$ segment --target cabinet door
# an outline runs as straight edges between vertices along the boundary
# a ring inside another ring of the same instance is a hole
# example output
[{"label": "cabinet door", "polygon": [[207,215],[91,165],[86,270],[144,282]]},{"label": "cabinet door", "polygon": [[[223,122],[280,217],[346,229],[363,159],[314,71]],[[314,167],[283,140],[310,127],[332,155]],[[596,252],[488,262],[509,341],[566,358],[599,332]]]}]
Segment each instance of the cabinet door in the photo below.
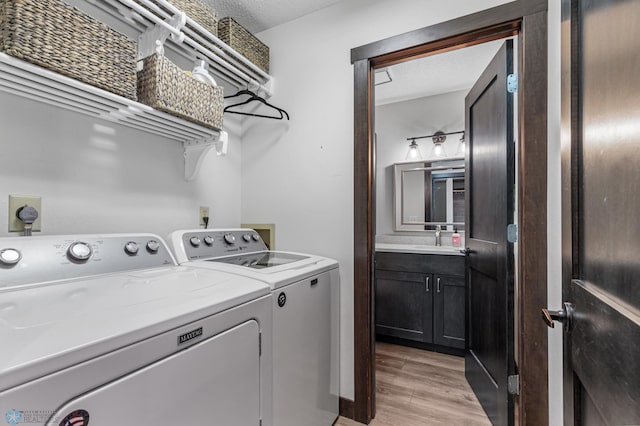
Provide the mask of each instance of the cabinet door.
[{"label": "cabinet door", "polygon": [[465,345],[465,283],[464,278],[439,275],[435,275],[434,318],[434,343],[451,347],[464,349]]},{"label": "cabinet door", "polygon": [[433,335],[432,308],[433,278],[432,274],[425,274],[380,270],[376,270],[375,308],[376,320],[376,333],[383,335],[407,339],[415,341],[431,343]]}]

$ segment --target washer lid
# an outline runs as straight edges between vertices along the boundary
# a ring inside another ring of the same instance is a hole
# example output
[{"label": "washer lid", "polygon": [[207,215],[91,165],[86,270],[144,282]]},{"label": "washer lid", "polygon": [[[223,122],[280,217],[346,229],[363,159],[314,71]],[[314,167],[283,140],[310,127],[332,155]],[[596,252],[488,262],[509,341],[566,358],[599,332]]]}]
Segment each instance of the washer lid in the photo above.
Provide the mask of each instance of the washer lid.
[{"label": "washer lid", "polygon": [[310,256],[303,255],[284,252],[266,251],[261,251],[263,252],[252,253],[236,256],[214,259],[209,259],[210,262],[216,262],[225,263],[242,266],[254,269],[264,269],[276,267],[289,264],[294,262],[298,262],[302,260],[310,259]]},{"label": "washer lid", "polygon": [[270,288],[262,282],[222,272],[182,267],[169,267],[106,275],[90,279],[80,279],[35,287],[0,292],[0,340],[4,344],[0,354],[0,391],[125,346],[187,323],[209,316],[269,294]]},{"label": "washer lid", "polygon": [[[229,272],[242,276],[263,281],[273,289],[279,288],[339,267],[338,262],[332,259],[308,254],[274,251],[269,252],[251,253],[242,255],[198,260],[187,262],[182,265],[198,268]],[[268,253],[267,260],[262,261],[263,266],[242,264],[257,255],[260,259]],[[262,267],[268,263],[269,267]]]}]

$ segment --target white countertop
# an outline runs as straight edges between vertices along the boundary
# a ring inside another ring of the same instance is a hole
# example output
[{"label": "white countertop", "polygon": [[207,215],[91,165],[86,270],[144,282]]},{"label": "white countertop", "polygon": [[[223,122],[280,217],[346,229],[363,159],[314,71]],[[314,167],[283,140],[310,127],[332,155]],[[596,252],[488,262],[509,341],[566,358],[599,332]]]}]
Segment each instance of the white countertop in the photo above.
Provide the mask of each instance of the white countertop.
[{"label": "white countertop", "polygon": [[464,247],[440,246],[428,245],[410,244],[388,243],[376,243],[375,248],[376,252],[395,252],[404,253],[427,254],[445,255],[464,256],[460,251]]}]

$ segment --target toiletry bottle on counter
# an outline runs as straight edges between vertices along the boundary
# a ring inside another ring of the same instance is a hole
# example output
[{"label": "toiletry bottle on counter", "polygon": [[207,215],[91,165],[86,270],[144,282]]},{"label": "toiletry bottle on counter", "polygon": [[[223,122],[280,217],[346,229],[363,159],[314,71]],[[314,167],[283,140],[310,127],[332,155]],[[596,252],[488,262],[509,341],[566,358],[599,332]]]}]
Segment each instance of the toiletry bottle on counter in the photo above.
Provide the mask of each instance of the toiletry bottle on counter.
[{"label": "toiletry bottle on counter", "polygon": [[452,235],[452,246],[456,247],[460,247],[461,245],[461,237],[458,231],[457,227],[454,226],[454,232]]}]

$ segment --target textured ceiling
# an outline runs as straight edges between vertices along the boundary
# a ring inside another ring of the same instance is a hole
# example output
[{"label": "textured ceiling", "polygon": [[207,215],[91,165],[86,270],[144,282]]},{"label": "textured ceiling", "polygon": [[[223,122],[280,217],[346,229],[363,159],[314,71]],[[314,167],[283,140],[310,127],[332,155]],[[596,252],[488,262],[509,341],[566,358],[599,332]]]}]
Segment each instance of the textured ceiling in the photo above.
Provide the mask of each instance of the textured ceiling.
[{"label": "textured ceiling", "polygon": [[296,19],[339,2],[343,0],[204,0],[214,7],[217,13],[218,17],[231,17],[251,32],[256,33]]},{"label": "textured ceiling", "polygon": [[[470,89],[503,43],[503,40],[491,42],[439,54],[394,65],[387,68],[392,79],[391,83],[376,85],[375,100],[377,105],[430,96],[466,89]],[[386,73],[376,72],[376,82],[387,81]]]}]

